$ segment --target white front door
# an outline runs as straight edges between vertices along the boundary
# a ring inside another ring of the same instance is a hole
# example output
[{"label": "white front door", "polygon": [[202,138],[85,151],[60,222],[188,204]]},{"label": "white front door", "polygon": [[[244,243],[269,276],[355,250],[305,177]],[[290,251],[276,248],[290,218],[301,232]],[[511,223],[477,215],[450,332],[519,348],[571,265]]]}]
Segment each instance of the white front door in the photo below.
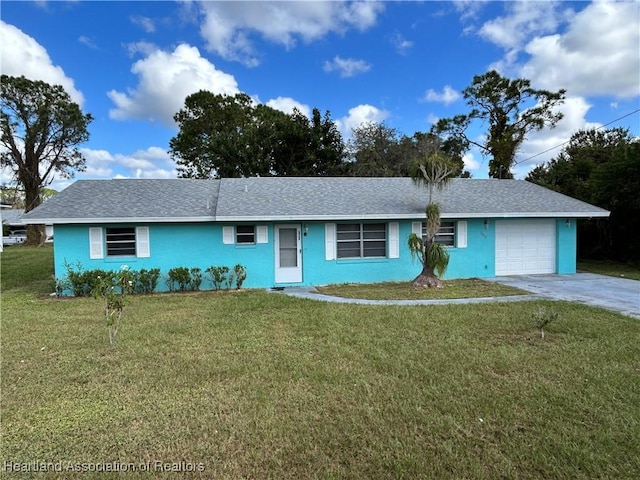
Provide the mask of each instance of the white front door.
[{"label": "white front door", "polygon": [[301,225],[275,225],[275,283],[297,283],[302,282],[302,260],[301,237]]}]

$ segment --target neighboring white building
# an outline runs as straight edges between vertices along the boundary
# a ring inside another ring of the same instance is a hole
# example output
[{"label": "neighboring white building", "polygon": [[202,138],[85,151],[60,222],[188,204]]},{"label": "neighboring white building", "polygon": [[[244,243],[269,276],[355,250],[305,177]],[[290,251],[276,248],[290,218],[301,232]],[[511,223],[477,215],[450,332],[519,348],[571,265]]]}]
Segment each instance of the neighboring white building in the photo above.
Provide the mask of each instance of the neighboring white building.
[{"label": "neighboring white building", "polygon": [[[0,223],[3,227],[8,226],[10,231],[25,230],[26,226],[22,221],[22,217],[24,214],[24,209],[12,209],[10,205],[6,205],[2,204],[0,210]],[[45,228],[47,242],[51,242],[53,239],[53,225],[46,225]],[[3,251],[3,247],[5,244],[5,238],[3,232],[0,234],[0,238],[2,241],[0,247],[0,252]]]}]

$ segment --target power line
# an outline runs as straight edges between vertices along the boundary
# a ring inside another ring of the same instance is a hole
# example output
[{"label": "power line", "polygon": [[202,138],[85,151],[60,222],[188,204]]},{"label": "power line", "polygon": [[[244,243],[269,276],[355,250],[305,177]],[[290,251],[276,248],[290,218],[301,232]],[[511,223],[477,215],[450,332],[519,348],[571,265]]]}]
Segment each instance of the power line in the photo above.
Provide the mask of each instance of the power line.
[{"label": "power line", "polygon": [[[567,140],[567,141],[543,151],[522,160],[514,162],[514,166],[515,165],[525,162],[544,154],[550,151],[558,148],[570,143],[571,140]],[[608,126],[618,121],[635,114],[640,112],[640,108],[636,109],[636,110],[626,114],[609,122],[594,129],[596,131]]]}]

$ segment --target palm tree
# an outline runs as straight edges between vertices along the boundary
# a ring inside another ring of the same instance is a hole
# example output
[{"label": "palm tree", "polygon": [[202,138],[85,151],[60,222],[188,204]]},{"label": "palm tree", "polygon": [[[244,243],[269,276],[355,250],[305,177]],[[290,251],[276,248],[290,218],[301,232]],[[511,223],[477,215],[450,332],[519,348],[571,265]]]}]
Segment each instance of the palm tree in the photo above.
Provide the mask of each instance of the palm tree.
[{"label": "palm tree", "polygon": [[416,184],[426,187],[429,195],[426,210],[426,233],[423,238],[412,233],[407,241],[412,257],[418,260],[422,266],[422,271],[412,282],[412,287],[435,288],[442,288],[442,283],[440,278],[445,272],[449,262],[449,254],[445,246],[433,241],[440,228],[440,214],[439,205],[433,201],[433,194],[435,189],[442,190],[446,188],[455,172],[448,157],[438,154],[434,154],[427,157],[422,161],[414,165],[412,178]]}]

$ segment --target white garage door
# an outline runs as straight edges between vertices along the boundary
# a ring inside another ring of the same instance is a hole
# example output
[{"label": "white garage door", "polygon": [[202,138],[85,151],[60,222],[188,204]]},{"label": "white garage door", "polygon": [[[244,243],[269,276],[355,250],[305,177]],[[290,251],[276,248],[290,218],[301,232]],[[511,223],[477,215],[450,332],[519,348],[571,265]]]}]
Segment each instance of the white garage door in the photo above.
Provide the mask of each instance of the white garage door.
[{"label": "white garage door", "polygon": [[506,275],[556,273],[556,222],[552,219],[536,219],[534,220],[496,220],[496,276]]}]

